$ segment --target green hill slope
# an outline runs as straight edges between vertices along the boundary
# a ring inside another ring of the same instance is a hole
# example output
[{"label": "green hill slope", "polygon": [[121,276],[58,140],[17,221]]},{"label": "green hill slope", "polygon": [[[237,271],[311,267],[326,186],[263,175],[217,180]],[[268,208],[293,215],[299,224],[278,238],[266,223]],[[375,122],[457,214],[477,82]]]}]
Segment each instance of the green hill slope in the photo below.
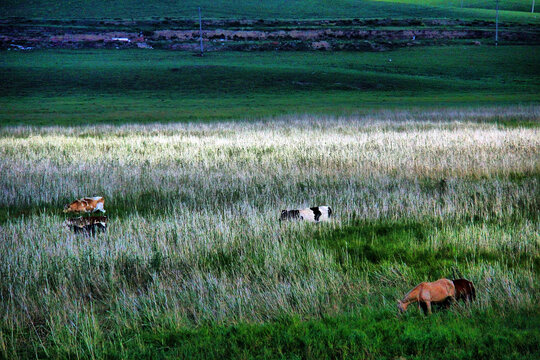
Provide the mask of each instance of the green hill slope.
[{"label": "green hill slope", "polygon": [[221,119],[236,119],[297,113],[346,114],[369,108],[422,107],[539,102],[539,75],[536,65],[540,60],[540,48],[528,46],[460,46],[447,47],[406,48],[391,52],[368,53],[266,52],[230,52],[208,53],[204,58],[194,57],[191,53],[170,51],[104,50],[10,52],[0,53],[0,83],[5,84],[0,90],[0,123],[4,125],[30,124],[34,125],[139,122],[167,122]]},{"label": "green hill slope", "polygon": [[[0,3],[0,17],[16,16],[34,18],[136,18],[161,17],[192,18],[196,16],[198,6],[201,6],[205,17],[218,18],[266,18],[295,19],[318,18],[408,18],[414,17],[425,18],[436,18],[491,19],[494,15],[494,2],[482,2],[475,0],[464,0],[464,7],[460,8],[460,0],[443,1],[439,0],[422,1],[418,0],[365,0],[299,0],[295,1],[279,0],[256,1],[240,0],[205,0],[176,2],[161,0],[138,2],[126,0],[112,0],[107,2],[92,0],[62,0],[53,2],[44,0],[7,0]],[[501,21],[537,22],[537,16],[530,13],[530,4],[527,0],[523,1],[510,0],[501,2]]]},{"label": "green hill slope", "polygon": [[[408,4],[428,6],[432,6],[454,8],[475,9],[487,9],[491,10],[495,8],[496,0],[420,0],[374,0],[377,1],[398,4]],[[502,10],[518,11],[525,12],[531,12],[532,0],[501,0],[498,7]]]}]

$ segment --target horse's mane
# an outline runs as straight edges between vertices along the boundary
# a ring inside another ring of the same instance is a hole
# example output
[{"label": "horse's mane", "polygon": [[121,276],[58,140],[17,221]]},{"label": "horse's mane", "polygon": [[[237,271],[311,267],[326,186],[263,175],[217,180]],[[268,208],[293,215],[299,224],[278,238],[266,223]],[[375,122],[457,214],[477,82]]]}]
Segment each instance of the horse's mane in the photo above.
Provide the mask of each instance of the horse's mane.
[{"label": "horse's mane", "polygon": [[410,294],[422,285],[423,284],[418,284],[418,285],[414,287],[414,288],[404,295],[404,296],[401,301],[403,302],[407,301],[408,298]]}]

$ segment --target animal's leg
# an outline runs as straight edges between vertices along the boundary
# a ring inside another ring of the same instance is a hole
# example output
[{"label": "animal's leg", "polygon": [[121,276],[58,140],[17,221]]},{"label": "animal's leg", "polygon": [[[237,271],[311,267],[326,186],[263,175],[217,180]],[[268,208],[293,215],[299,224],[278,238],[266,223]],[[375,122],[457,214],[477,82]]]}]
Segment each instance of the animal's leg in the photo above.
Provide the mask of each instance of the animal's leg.
[{"label": "animal's leg", "polygon": [[105,211],[103,205],[104,207],[103,203],[98,203],[96,207],[93,211],[94,212],[99,211],[103,213],[107,212]]},{"label": "animal's leg", "polygon": [[425,303],[427,307],[428,313],[430,315],[432,314],[431,307],[431,303],[430,301],[426,301]]},{"label": "animal's leg", "polygon": [[473,297],[472,299],[473,293],[474,292],[472,288],[469,283],[468,286],[466,288],[467,291],[466,292],[464,301],[466,302],[464,303],[470,304],[471,301],[472,303]]},{"label": "animal's leg", "polygon": [[452,304],[452,303],[449,298],[446,298],[444,301],[440,302],[440,306],[443,308],[448,309]]},{"label": "animal's leg", "polygon": [[427,314],[427,308],[426,303],[425,303],[421,301],[419,301],[418,304],[419,304],[419,308],[423,311],[424,314]]}]

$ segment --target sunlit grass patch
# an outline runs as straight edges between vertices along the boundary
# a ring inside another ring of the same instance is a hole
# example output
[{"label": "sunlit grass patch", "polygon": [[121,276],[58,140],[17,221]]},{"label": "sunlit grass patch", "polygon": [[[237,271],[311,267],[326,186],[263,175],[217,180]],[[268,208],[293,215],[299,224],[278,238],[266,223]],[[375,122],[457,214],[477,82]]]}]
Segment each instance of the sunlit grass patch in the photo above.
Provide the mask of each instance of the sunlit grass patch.
[{"label": "sunlit grass patch", "polygon": [[[540,287],[538,272],[540,254],[538,222],[539,127],[506,127],[499,122],[517,118],[538,121],[538,108],[529,106],[505,109],[381,112],[359,117],[289,117],[251,122],[66,127],[4,127],[0,132],[0,277],[9,281],[0,282],[0,353],[6,358],[34,356],[129,358],[133,353],[175,355],[198,350],[201,343],[219,347],[233,331],[241,332],[232,354],[295,354],[316,357],[344,354],[362,357],[407,354],[434,356],[420,341],[431,341],[438,350],[447,338],[460,357],[496,353],[484,347],[495,335],[485,324],[503,323],[514,314],[534,314]],[[418,282],[456,276],[472,279],[477,289],[477,301],[470,306],[461,305],[427,319],[413,308],[399,321],[394,303]],[[104,195],[109,222],[107,232],[92,236],[79,236],[62,227],[64,204],[78,197]],[[526,357],[532,355],[533,324],[515,320],[497,350]],[[279,222],[280,210],[329,204],[335,212],[328,223]],[[389,336],[407,330],[413,345],[371,336],[379,330]],[[253,331],[263,337],[265,330],[273,346],[265,347],[250,336]],[[317,340],[341,346],[340,351],[324,353]],[[469,347],[460,347],[460,338],[475,336]],[[435,334],[424,335],[429,323],[435,324]],[[340,332],[330,335],[338,322],[344,322]],[[279,332],[290,333],[290,338],[274,339]]]}]

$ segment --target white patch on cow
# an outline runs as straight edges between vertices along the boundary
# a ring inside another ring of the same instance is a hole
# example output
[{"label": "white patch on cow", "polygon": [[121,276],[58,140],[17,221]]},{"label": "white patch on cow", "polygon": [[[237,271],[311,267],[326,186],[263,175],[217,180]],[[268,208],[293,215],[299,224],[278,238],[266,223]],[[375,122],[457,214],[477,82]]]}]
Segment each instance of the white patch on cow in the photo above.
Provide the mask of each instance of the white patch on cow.
[{"label": "white patch on cow", "polygon": [[299,210],[300,217],[301,219],[306,221],[313,222],[328,221],[330,217],[329,212],[330,214],[329,207],[330,206],[319,206],[318,208],[321,213],[317,221],[315,218],[315,214],[314,212],[311,208],[307,208]]},{"label": "white patch on cow", "polygon": [[319,219],[319,221],[325,221],[329,220],[330,216],[329,213],[329,206],[319,206],[319,210],[321,211],[321,215]]},{"label": "white patch on cow", "polygon": [[301,219],[312,222],[316,222],[314,212],[309,208],[305,208],[307,209],[303,209],[299,210]]},{"label": "white patch on cow", "polygon": [[100,211],[104,213],[107,211],[105,210],[104,209],[104,204],[103,202],[99,202],[98,204],[97,202],[96,209],[95,207],[94,211]]}]

